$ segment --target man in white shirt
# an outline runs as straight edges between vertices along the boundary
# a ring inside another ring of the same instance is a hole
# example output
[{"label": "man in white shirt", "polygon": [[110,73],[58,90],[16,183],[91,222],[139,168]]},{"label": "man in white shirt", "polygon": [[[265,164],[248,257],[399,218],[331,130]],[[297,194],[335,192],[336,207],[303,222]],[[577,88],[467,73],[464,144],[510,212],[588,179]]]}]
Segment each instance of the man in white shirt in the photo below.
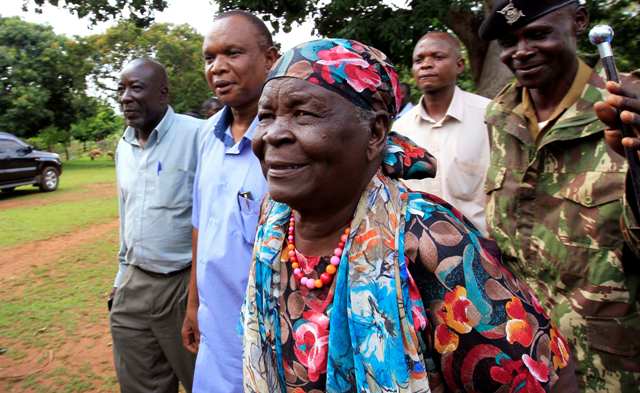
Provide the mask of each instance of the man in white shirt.
[{"label": "man in white shirt", "polygon": [[437,160],[437,173],[435,178],[406,181],[407,185],[414,190],[425,192],[436,195],[450,203],[464,214],[482,233],[486,235],[486,227],[484,209],[485,203],[484,182],[489,162],[489,144],[487,128],[484,122],[485,109],[490,101],[483,97],[463,91],[456,85],[457,79],[464,69],[464,61],[462,57],[459,41],[450,34],[443,32],[430,32],[423,36],[415,46],[412,59],[412,73],[418,87],[423,94],[418,104],[393,124],[392,130],[408,137],[435,156]]}]

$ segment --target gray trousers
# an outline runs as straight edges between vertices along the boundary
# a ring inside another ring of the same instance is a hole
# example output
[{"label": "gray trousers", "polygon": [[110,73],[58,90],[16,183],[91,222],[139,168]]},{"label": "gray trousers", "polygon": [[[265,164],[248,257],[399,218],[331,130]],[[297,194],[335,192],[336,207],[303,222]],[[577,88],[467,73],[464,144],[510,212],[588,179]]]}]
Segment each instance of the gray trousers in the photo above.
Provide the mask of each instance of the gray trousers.
[{"label": "gray trousers", "polygon": [[191,392],[196,358],[182,346],[181,329],[185,314],[190,274],[190,268],[171,276],[165,276],[149,273],[129,265],[124,277],[122,284],[116,291],[110,316],[110,323],[113,343],[114,362],[122,393],[177,393],[179,381],[184,386],[187,392]]}]

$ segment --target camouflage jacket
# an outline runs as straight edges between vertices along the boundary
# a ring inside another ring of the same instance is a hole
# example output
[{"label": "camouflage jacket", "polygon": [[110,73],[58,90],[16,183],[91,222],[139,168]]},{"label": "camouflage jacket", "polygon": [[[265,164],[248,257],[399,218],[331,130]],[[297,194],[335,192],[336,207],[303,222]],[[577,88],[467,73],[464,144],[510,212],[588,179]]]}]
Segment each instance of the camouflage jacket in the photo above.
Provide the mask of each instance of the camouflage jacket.
[{"label": "camouflage jacket", "polygon": [[[486,214],[490,235],[497,241],[506,262],[514,272],[530,284],[552,312],[552,317],[572,344],[578,361],[582,387],[588,391],[626,391],[625,386],[636,388],[640,382],[640,326],[638,295],[640,283],[640,231],[625,198],[626,161],[607,146],[604,140],[604,124],[598,120],[592,106],[604,96],[604,80],[594,72],[577,102],[562,114],[536,144],[528,128],[528,120],[512,111],[521,102],[522,88],[515,83],[506,87],[488,107],[486,120],[490,131],[491,157],[485,188],[488,198]],[[627,80],[640,85],[639,79]]]}]

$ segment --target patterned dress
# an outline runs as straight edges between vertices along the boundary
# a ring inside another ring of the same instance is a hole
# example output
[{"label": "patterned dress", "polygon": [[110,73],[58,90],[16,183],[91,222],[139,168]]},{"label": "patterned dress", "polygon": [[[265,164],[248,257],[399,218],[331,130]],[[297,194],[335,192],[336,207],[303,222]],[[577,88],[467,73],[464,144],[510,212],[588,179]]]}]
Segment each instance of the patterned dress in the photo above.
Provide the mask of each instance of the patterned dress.
[{"label": "patterned dress", "polygon": [[[444,202],[429,195],[409,192],[393,178],[421,178],[433,169],[426,152],[407,141],[390,135],[382,166],[361,195],[354,213],[331,291],[307,296],[289,285],[288,263],[281,261],[292,207],[267,197],[262,207],[242,315],[244,388],[247,393],[283,393],[297,388],[321,390],[331,393],[366,392],[426,393],[444,390],[478,392],[543,392],[549,390],[558,377],[558,370],[566,367],[569,356],[565,344],[528,288],[515,279],[501,264],[494,249],[462,215]],[[379,50],[351,40],[323,39],[302,44],[284,54],[273,68],[268,78],[294,77],[339,93],[356,107],[395,114],[400,102],[397,73]],[[388,169],[399,169],[389,176]]]},{"label": "patterned dress", "polygon": [[[283,360],[287,388],[287,392],[296,393],[306,392],[315,393],[320,393],[325,391],[329,326],[329,318],[333,296],[334,285],[311,290],[304,286],[300,286],[293,277],[289,263],[281,271],[281,283],[286,286],[282,289],[283,295],[280,306],[281,337],[283,348]],[[316,274],[311,272],[323,271],[329,263],[329,257],[313,257],[307,258],[297,252],[299,262],[307,275],[315,278]]]},{"label": "patterned dress", "polygon": [[[443,210],[427,217],[414,214],[408,217],[405,227],[405,254],[409,263],[408,267],[428,317],[421,332],[424,357],[432,390],[461,391],[495,392],[506,386],[513,388],[521,386],[529,392],[545,392],[552,375],[544,359],[549,359],[556,369],[566,366],[569,356],[565,342],[550,324],[548,318],[531,292],[500,267],[493,243],[481,238],[474,239],[463,234],[461,224],[470,225],[464,218],[459,222],[453,218],[459,214],[444,202],[431,195],[412,193],[424,201],[438,204]],[[287,392],[296,393],[308,392],[317,393],[324,392],[329,350],[329,325],[334,286],[312,289],[298,286],[284,252],[281,256],[280,281],[281,285],[280,314],[282,353]],[[308,277],[316,278],[329,262],[329,257],[307,257],[297,252],[298,261]],[[473,253],[477,245],[486,253],[480,259]]]}]

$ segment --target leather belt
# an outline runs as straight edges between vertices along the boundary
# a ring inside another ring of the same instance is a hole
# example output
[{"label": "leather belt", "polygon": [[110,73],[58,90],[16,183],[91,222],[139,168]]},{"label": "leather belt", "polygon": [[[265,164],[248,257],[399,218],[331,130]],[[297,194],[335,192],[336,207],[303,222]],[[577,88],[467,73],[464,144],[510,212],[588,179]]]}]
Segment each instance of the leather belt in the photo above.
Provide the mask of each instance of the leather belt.
[{"label": "leather belt", "polygon": [[186,267],[182,269],[166,273],[153,272],[148,270],[146,270],[136,265],[132,265],[136,268],[146,274],[153,277],[160,278],[167,278],[175,276],[187,271],[191,268],[191,264]]}]

